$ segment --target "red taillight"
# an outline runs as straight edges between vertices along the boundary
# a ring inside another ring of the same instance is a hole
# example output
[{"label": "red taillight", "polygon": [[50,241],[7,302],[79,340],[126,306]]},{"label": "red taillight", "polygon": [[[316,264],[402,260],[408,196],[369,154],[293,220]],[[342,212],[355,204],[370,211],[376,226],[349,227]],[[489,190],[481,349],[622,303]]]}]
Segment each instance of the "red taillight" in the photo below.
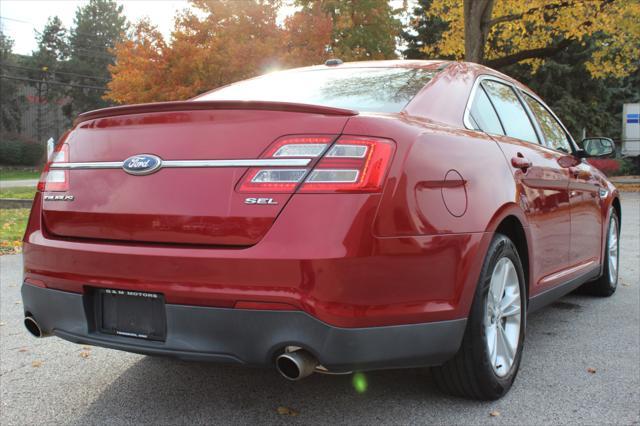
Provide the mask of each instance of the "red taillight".
[{"label": "red taillight", "polygon": [[333,145],[307,177],[298,191],[303,192],[379,192],[382,188],[387,170],[394,151],[394,143],[388,140],[351,136],[343,136]]},{"label": "red taillight", "polygon": [[[288,168],[251,168],[245,175],[238,189],[242,192],[292,193],[308,173],[308,169],[304,167]],[[266,158],[316,158],[321,155],[336,137],[320,135],[318,136],[288,136],[281,138],[271,145],[261,157]]]},{"label": "red taillight", "polygon": [[67,170],[51,168],[53,163],[65,163],[69,162],[69,149],[68,144],[61,144],[55,149],[44,168],[37,186],[38,191],[45,192],[67,191],[69,187],[69,171]]},{"label": "red taillight", "polygon": [[272,145],[262,157],[275,158],[290,157],[311,159],[310,167],[286,168],[253,168],[246,173],[239,186],[241,192],[260,192],[293,193],[296,189],[300,192],[377,192],[381,190],[395,147],[391,140],[358,136],[342,136],[331,146],[332,137],[321,136],[284,137]]}]

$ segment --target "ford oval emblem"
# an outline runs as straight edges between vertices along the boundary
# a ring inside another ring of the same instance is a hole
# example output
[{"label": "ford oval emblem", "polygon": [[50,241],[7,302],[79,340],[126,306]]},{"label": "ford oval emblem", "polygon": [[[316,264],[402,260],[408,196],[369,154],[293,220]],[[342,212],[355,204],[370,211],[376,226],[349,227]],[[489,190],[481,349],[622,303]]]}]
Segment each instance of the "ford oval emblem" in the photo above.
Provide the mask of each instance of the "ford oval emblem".
[{"label": "ford oval emblem", "polygon": [[127,158],[124,162],[122,168],[128,173],[134,175],[145,175],[153,173],[159,169],[162,164],[162,160],[157,156],[149,154],[140,154]]}]

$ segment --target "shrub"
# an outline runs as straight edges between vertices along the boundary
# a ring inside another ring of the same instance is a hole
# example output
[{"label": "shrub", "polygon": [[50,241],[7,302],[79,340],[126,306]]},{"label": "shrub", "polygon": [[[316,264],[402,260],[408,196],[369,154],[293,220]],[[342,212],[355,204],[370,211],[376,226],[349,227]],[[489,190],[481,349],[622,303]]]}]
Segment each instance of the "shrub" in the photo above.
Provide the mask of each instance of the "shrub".
[{"label": "shrub", "polygon": [[44,162],[46,149],[44,145],[24,138],[17,135],[4,133],[0,135],[0,164],[4,165],[19,166],[36,166],[40,165]]},{"label": "shrub", "polygon": [[612,176],[617,174],[620,170],[620,162],[615,159],[597,159],[589,159],[588,162],[608,176]]},{"label": "shrub", "polygon": [[640,175],[640,157],[633,157],[629,158],[623,158],[620,162],[620,175]]}]

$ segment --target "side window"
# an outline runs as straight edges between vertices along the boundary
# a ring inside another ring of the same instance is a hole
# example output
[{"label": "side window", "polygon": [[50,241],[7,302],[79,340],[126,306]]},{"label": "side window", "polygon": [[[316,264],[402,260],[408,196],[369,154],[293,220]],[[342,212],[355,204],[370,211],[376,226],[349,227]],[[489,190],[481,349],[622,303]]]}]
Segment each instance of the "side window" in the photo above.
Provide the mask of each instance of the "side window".
[{"label": "side window", "polygon": [[481,130],[487,133],[504,135],[505,134],[502,126],[494,108],[484,90],[480,84],[477,89],[470,112],[471,117],[479,128]]},{"label": "side window", "polygon": [[524,108],[516,94],[510,86],[491,80],[485,80],[480,84],[484,87],[496,110],[507,135],[516,138],[534,143],[538,143],[538,139],[532,124]]},{"label": "side window", "polygon": [[568,153],[572,152],[570,143],[568,138],[561,126],[557,121],[542,104],[532,97],[525,93],[524,97],[526,101],[531,109],[539,124],[546,141],[546,145],[550,148]]}]

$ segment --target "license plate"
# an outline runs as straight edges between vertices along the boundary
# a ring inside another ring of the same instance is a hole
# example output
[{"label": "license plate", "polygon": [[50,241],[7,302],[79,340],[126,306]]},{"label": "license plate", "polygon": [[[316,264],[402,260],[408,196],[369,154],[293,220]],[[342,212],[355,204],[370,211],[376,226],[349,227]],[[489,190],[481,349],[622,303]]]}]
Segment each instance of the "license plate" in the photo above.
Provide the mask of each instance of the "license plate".
[{"label": "license plate", "polygon": [[165,340],[166,332],[166,319],[164,298],[162,294],[134,291],[110,289],[99,289],[97,293],[97,323],[100,331],[107,334],[161,341]]}]

